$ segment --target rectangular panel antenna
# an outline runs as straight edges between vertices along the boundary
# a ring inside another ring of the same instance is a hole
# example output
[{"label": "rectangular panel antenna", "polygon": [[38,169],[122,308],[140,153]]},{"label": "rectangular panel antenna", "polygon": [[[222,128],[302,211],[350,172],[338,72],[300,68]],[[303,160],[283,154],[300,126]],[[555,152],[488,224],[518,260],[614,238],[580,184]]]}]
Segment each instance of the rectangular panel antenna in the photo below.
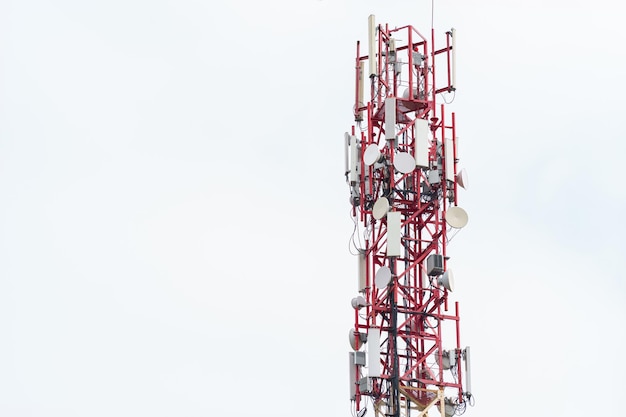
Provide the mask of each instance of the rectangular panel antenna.
[{"label": "rectangular panel antenna", "polygon": [[358,366],[355,365],[355,352],[349,352],[349,384],[350,400],[356,400],[356,390],[357,378]]},{"label": "rectangular panel antenna", "polygon": [[385,136],[386,140],[392,140],[396,138],[395,126],[396,124],[396,97],[387,97],[385,100]]},{"label": "rectangular panel antenna", "polygon": [[430,131],[428,121],[424,119],[416,119],[414,124],[415,134],[415,153],[414,157],[416,161],[416,166],[420,168],[429,168],[429,160],[430,144],[429,140],[430,136]]},{"label": "rectangular panel antenna", "polygon": [[468,345],[464,350],[465,368],[466,385],[465,388],[467,393],[471,393],[471,376],[470,355],[470,348]]},{"label": "rectangular panel antenna", "polygon": [[366,279],[366,256],[365,252],[360,252],[358,256],[358,292],[364,292],[367,286]]},{"label": "rectangular panel antenna", "polygon": [[380,357],[381,352],[380,349],[380,328],[369,328],[367,334],[367,351],[368,355],[367,359],[368,367],[368,374],[370,378],[379,377],[381,376]]},{"label": "rectangular panel antenna", "polygon": [[454,140],[447,138],[445,140],[445,176],[446,180],[451,181],[455,181],[455,174],[454,170],[455,164],[454,156],[455,152],[454,147]]},{"label": "rectangular panel antenna", "polygon": [[359,168],[359,151],[358,146],[357,139],[354,135],[350,135],[350,149],[351,153],[349,181],[350,181],[350,185],[357,185],[359,178],[358,179]]},{"label": "rectangular panel antenna", "polygon": [[376,76],[378,72],[377,70],[376,51],[377,47],[376,42],[376,31],[375,16],[371,14],[368,19],[368,48],[369,46],[368,57],[370,74],[370,78]]},{"label": "rectangular panel antenna", "polygon": [[387,213],[387,247],[386,256],[391,257],[400,256],[401,246],[401,212],[397,211]]}]

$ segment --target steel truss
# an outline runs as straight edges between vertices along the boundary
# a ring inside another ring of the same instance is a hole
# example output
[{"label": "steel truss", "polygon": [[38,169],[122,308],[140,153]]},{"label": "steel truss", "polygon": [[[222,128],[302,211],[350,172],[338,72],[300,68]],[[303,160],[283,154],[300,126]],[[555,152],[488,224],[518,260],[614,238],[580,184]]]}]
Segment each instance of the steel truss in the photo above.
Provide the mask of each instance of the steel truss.
[{"label": "steel truss", "polygon": [[[361,267],[359,290],[366,303],[355,307],[355,323],[351,336],[356,352],[365,346],[369,362],[367,366],[351,357],[351,397],[359,412],[370,400],[377,416],[422,416],[435,406],[443,416],[462,412],[471,394],[463,389],[461,363],[466,352],[460,345],[458,302],[451,303],[449,289],[439,279],[441,274],[427,275],[427,259],[433,254],[441,257],[444,271],[448,270],[447,246],[450,230],[445,220],[448,208],[457,205],[457,168],[455,115],[446,113],[444,104],[438,105],[436,99],[439,93],[454,93],[453,31],[445,33],[446,47],[434,49],[434,29],[429,40],[410,25],[392,29],[387,26],[375,25],[370,17],[369,55],[362,55],[357,41],[354,117],[356,124],[346,136],[348,153],[352,152],[351,164],[346,164],[346,175],[350,188],[353,214],[364,236],[364,247],[359,247]],[[415,159],[415,169],[400,168],[400,157],[406,158],[406,153]],[[382,214],[376,206],[381,201],[388,204],[387,212]],[[443,346],[446,330],[451,333],[451,345]],[[392,225],[390,212],[400,219],[399,226]],[[391,241],[399,231],[399,250]],[[364,89],[369,83],[369,97],[365,98]],[[378,148],[379,154],[371,148],[372,143]],[[391,278],[386,282],[387,267]],[[383,282],[376,282],[379,273]],[[368,63],[370,76],[365,71]]]}]

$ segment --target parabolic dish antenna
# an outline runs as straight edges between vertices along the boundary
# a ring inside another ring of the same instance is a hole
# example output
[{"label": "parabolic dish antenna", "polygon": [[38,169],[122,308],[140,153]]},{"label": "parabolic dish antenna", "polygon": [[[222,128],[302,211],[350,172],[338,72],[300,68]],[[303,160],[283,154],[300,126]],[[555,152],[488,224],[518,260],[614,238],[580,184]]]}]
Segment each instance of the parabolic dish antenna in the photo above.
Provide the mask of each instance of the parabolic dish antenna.
[{"label": "parabolic dish antenna", "polygon": [[351,304],[353,308],[358,310],[359,309],[368,305],[364,297],[359,295],[351,300]]},{"label": "parabolic dish antenna", "polygon": [[414,158],[409,153],[405,152],[398,152],[394,158],[394,166],[399,172],[404,174],[412,172],[416,167],[416,162]]},{"label": "parabolic dish antenna", "polygon": [[445,217],[446,222],[452,227],[458,229],[462,228],[466,226],[468,222],[468,216],[465,210],[460,207],[456,206],[452,206],[447,209]]},{"label": "parabolic dish antenna", "polygon": [[374,218],[378,220],[384,217],[387,213],[389,209],[390,205],[388,199],[385,197],[380,197],[375,203],[372,210],[372,214]]},{"label": "parabolic dish antenna", "polygon": [[388,285],[391,280],[391,275],[392,277],[391,271],[388,266],[383,266],[376,272],[374,280],[375,282],[375,286],[379,289],[384,289]]},{"label": "parabolic dish antenna", "polygon": [[438,278],[438,284],[441,285],[449,291],[453,292],[455,287],[454,276],[451,269],[446,270],[443,275]]},{"label": "parabolic dish antenna", "polygon": [[465,169],[461,169],[461,171],[457,173],[456,178],[458,185],[467,190],[469,185],[468,177],[467,172]]},{"label": "parabolic dish antenna", "polygon": [[377,162],[379,159],[381,155],[380,151],[377,144],[373,143],[369,145],[368,145],[364,152],[363,159],[365,165],[370,166]]},{"label": "parabolic dish antenna", "polygon": [[355,333],[355,329],[349,329],[349,342],[352,349],[356,351],[359,350],[360,346],[360,341],[358,337]]}]

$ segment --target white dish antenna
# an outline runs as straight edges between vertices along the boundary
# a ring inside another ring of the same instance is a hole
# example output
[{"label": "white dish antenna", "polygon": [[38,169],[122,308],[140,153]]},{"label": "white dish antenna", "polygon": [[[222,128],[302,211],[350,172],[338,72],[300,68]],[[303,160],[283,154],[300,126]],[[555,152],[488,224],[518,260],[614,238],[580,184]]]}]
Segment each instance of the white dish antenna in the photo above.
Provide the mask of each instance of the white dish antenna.
[{"label": "white dish antenna", "polygon": [[451,206],[453,207],[448,208],[446,212],[445,219],[449,226],[455,228],[460,229],[466,226],[468,222],[468,216],[465,210],[460,207],[456,206]]},{"label": "white dish antenna", "polygon": [[360,296],[355,297],[351,300],[351,304],[352,306],[355,310],[359,310],[363,307],[367,306],[368,305],[364,297],[359,295]]},{"label": "white dish antenna", "polygon": [[378,220],[382,219],[387,213],[389,211],[390,205],[388,199],[385,197],[380,197],[375,203],[372,210],[373,217]]},{"label": "white dish antenna", "polygon": [[365,342],[366,344],[367,338],[367,334],[359,332],[354,332],[356,331],[352,328],[350,329],[349,330],[349,341],[350,345],[353,350],[358,351]]},{"label": "white dish antenna", "polygon": [[469,185],[469,183],[467,173],[465,169],[461,169],[461,171],[457,173],[456,178],[458,185],[467,190]]},{"label": "white dish antenna", "polygon": [[396,169],[401,173],[406,174],[412,172],[416,167],[416,162],[414,158],[409,153],[405,152],[398,152],[394,158],[394,165]]},{"label": "white dish antenna", "polygon": [[390,281],[392,276],[390,268],[386,266],[382,266],[377,272],[375,275],[375,285],[378,289],[382,289],[386,288]]},{"label": "white dish antenna", "polygon": [[373,143],[369,145],[368,145],[364,153],[363,158],[365,165],[370,166],[379,161],[380,159],[381,153],[379,149],[377,144]]},{"label": "white dish antenna", "polygon": [[437,281],[439,285],[443,286],[445,288],[449,291],[454,291],[455,286],[454,277],[453,273],[449,268],[443,275],[439,277]]}]

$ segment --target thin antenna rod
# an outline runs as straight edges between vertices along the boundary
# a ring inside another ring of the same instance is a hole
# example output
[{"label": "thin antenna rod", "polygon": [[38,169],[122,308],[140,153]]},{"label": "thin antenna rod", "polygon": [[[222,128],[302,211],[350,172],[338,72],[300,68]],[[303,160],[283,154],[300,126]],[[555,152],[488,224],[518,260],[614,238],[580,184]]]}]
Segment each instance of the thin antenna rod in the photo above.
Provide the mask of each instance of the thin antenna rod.
[{"label": "thin antenna rod", "polygon": [[435,28],[434,27],[434,0],[431,0],[431,29]]}]

